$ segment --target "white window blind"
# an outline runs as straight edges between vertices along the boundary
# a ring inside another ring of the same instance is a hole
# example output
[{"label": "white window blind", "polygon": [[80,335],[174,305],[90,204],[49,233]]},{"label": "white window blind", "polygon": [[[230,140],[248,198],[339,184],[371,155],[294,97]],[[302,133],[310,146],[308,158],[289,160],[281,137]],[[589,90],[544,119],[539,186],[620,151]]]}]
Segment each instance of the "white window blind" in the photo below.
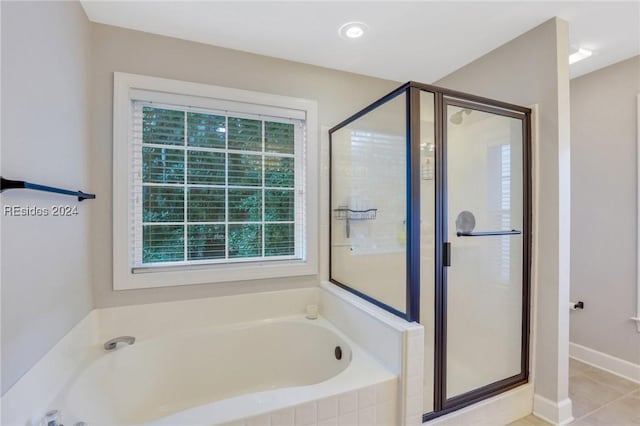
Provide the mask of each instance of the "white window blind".
[{"label": "white window blind", "polygon": [[302,170],[305,132],[305,121],[301,119],[160,103],[133,99],[131,136],[129,221],[130,225],[130,265],[133,271],[143,272],[151,268],[275,260],[304,259],[304,174]]}]

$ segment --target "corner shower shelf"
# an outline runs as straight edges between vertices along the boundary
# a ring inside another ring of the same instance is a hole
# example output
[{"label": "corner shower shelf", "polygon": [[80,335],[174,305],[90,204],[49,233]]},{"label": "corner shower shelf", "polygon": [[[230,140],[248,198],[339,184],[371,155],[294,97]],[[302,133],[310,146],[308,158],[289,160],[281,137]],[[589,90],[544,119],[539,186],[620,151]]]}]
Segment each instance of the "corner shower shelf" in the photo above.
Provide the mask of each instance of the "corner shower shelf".
[{"label": "corner shower shelf", "polygon": [[356,210],[350,209],[345,206],[340,206],[334,210],[334,218],[337,220],[375,220],[377,215],[377,210],[379,209],[374,208],[363,210]]},{"label": "corner shower shelf", "polygon": [[334,218],[337,220],[345,220],[345,228],[346,238],[350,238],[350,222],[352,221],[375,220],[377,215],[377,209],[373,208],[362,210],[358,210],[350,209],[346,206],[340,206],[334,210]]}]

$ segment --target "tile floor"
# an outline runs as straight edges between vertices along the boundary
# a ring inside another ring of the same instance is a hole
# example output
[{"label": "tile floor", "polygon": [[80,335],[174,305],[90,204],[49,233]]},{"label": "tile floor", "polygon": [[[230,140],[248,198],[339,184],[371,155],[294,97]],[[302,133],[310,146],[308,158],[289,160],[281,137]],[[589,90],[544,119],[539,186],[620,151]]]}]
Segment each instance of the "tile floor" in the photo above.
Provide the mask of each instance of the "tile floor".
[{"label": "tile floor", "polygon": [[[640,426],[640,385],[570,358],[569,385],[569,393],[573,406],[573,413],[575,420],[571,425],[580,426]],[[530,415],[510,424],[509,426],[541,426],[549,424],[532,415]]]}]

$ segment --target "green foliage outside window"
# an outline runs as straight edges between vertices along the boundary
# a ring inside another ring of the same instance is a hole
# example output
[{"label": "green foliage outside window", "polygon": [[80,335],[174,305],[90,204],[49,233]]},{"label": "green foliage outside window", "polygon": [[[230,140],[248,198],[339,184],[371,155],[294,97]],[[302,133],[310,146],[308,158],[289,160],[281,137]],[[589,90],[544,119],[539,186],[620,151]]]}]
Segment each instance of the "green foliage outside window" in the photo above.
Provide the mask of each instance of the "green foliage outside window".
[{"label": "green foliage outside window", "polygon": [[294,124],[175,110],[143,106],[142,111],[142,222],[142,263],[200,260],[291,256],[295,254],[295,193]]}]

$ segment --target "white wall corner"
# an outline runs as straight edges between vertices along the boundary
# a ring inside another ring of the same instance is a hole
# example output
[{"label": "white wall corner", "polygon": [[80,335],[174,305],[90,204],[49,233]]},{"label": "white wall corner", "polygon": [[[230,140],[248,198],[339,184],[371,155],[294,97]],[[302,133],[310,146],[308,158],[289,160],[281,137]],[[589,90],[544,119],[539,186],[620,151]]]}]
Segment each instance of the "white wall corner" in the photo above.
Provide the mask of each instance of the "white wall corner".
[{"label": "white wall corner", "polygon": [[554,425],[563,426],[571,423],[574,419],[572,415],[572,403],[570,399],[566,398],[558,402],[550,400],[535,393],[533,403],[533,414],[538,417]]},{"label": "white wall corner", "polygon": [[91,352],[96,346],[95,338],[98,320],[96,310],[92,310],[80,321],[35,364],[29,371],[3,395],[0,401],[2,408],[2,415],[0,423],[4,425],[39,425],[41,419],[47,410],[53,408],[49,406],[54,398],[77,370],[79,366],[91,356]]},{"label": "white wall corner", "polygon": [[640,364],[636,364],[584,346],[571,342],[570,341],[569,350],[570,357],[582,362],[606,371],[636,383],[640,383]]},{"label": "white wall corner", "polygon": [[558,316],[557,389],[556,399],[563,403],[564,399],[569,400],[569,417],[571,417],[570,400],[568,399],[569,373],[568,359],[569,355],[569,331],[570,314],[567,308],[570,298],[570,286],[571,278],[570,274],[571,254],[571,174],[570,99],[570,73],[567,59],[568,55],[569,23],[561,19],[557,19],[558,89],[558,213],[558,242],[559,246],[558,257]]}]

